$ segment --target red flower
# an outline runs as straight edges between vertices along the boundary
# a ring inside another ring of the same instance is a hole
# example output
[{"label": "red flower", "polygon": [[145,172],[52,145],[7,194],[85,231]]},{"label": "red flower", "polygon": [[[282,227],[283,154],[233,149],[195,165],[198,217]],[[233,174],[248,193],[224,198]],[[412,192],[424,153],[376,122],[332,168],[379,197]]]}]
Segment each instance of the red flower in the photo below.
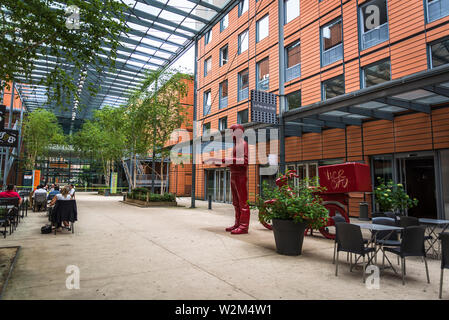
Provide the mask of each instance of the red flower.
[{"label": "red flower", "polygon": [[268,200],[263,203],[265,204],[271,204],[277,201],[277,199],[270,199],[272,200]]},{"label": "red flower", "polygon": [[286,176],[283,176],[279,177],[276,181],[276,185],[280,188],[285,185],[287,184],[287,180],[288,180]]}]

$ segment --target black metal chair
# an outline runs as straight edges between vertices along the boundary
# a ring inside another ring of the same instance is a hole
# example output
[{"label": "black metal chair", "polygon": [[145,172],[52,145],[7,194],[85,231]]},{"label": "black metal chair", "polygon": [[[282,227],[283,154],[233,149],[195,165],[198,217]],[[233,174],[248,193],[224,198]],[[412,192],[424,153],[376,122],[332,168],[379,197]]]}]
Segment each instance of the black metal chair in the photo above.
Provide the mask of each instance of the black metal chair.
[{"label": "black metal chair", "polygon": [[[390,232],[392,231],[379,231],[376,235],[376,245],[380,245],[383,253],[383,265],[385,258],[385,253],[383,250],[383,246],[389,246],[398,247],[401,245],[401,241],[399,239],[397,231]],[[395,219],[388,217],[379,217],[377,218],[373,218],[372,221],[373,224],[377,224],[391,226],[397,226]],[[399,256],[398,258],[398,266],[399,264]]]},{"label": "black metal chair", "polygon": [[441,270],[440,281],[439,296],[440,300],[442,298],[442,294],[443,278],[444,269],[447,268],[449,269],[449,233],[445,232],[446,233],[440,233],[439,238],[441,242],[441,254],[442,252],[441,261]]},{"label": "black metal chair", "polygon": [[27,214],[29,203],[30,191],[26,191],[24,190],[25,191],[20,191],[18,192],[19,194],[22,198],[21,211],[22,211],[21,214],[22,218],[25,218],[23,217],[28,215]]},{"label": "black metal chair", "polygon": [[74,232],[74,222],[77,221],[77,211],[76,200],[57,200],[54,207],[49,213],[49,219],[55,227],[55,233],[56,235],[57,228],[61,226],[64,220],[70,222],[69,232],[70,231]]},{"label": "black metal chair", "polygon": [[0,232],[4,234],[5,239],[6,235],[7,226],[9,226],[9,234],[12,234],[16,228],[18,224],[19,214],[18,207],[20,198],[0,198],[0,222],[4,227],[4,231],[0,231]]},{"label": "black metal chair", "polygon": [[406,257],[414,256],[423,258],[425,264],[426,270],[427,280],[429,284],[430,281],[426,256],[424,245],[424,240],[425,228],[421,226],[409,226],[403,230],[402,235],[401,247],[388,247],[384,248],[385,251],[390,252],[397,255],[401,258],[402,274],[402,281],[403,285],[405,284],[406,264]]},{"label": "black metal chair", "polygon": [[[406,228],[412,226],[420,226],[419,219],[415,217],[407,216],[401,216],[399,223],[400,226],[405,229]],[[432,236],[428,235],[424,235],[424,240],[429,240],[433,239]]]},{"label": "black metal chair", "polygon": [[[346,223],[346,219],[342,216],[340,215],[336,215],[332,217],[329,217],[334,221],[334,225],[336,225],[338,223]],[[333,262],[331,263],[335,264],[335,260],[337,247],[338,238],[337,229],[336,230],[335,236],[334,247]]]},{"label": "black metal chair", "polygon": [[[364,240],[362,236],[361,228],[356,225],[345,223],[336,223],[336,232],[338,235],[337,247],[336,268],[335,275],[338,276],[339,251],[342,251],[355,254],[363,258],[363,282],[365,282],[365,271],[366,267],[365,260],[365,255],[368,255],[370,253],[375,252],[375,248],[369,247],[365,247]],[[350,266],[350,271],[352,271],[352,260]],[[357,259],[354,263],[357,264]]]}]

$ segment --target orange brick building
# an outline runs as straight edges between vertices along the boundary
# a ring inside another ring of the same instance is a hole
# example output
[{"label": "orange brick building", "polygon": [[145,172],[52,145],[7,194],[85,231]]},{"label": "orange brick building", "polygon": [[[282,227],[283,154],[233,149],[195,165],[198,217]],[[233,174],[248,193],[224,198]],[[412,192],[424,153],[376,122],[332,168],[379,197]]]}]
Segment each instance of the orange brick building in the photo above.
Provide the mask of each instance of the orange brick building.
[{"label": "orange brick building", "polygon": [[[412,216],[449,218],[449,0],[243,0],[235,6],[197,42],[197,91],[196,116],[199,136],[205,130],[222,130],[237,122],[244,123],[250,128],[261,124],[252,123],[250,93],[254,89],[277,94],[277,111],[280,121],[279,160],[281,167],[295,169],[306,177],[314,177],[320,165],[355,161],[370,164],[373,184],[378,176],[404,183],[409,194],[418,198],[421,204],[408,212]],[[205,199],[210,193],[216,201],[230,201],[228,170],[197,164],[195,192],[197,199]],[[250,165],[248,186],[251,199],[259,193],[262,180],[273,181],[275,176],[259,176],[260,165]],[[357,217],[361,198],[374,204],[370,194],[351,194],[350,215]]]}]

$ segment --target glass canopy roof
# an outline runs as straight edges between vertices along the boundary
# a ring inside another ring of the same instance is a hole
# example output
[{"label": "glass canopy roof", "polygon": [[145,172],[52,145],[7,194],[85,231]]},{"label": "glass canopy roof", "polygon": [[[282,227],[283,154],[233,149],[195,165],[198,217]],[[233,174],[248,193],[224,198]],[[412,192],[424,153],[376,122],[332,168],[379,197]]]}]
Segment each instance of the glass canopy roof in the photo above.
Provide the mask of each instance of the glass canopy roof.
[{"label": "glass canopy roof", "polygon": [[[80,101],[75,101],[63,111],[53,106],[44,106],[47,100],[45,87],[33,84],[16,84],[25,105],[29,111],[39,107],[49,107],[59,118],[82,119],[90,118],[93,110],[100,109],[106,105],[118,106],[126,102],[129,91],[142,79],[144,71],[166,69],[195,43],[195,38],[203,33],[217,22],[226,11],[238,1],[234,0],[117,0],[127,5],[126,24],[131,30],[127,33],[121,33],[120,38],[121,47],[117,51],[115,69],[111,70],[104,69],[100,74],[93,67],[87,66],[84,77],[79,77],[79,85]],[[37,81],[46,75],[47,71],[56,66],[56,58],[51,56],[42,56],[39,60],[35,62],[32,79]],[[84,84],[86,80],[92,81],[100,89],[96,95],[92,96]],[[79,104],[87,107],[78,109]],[[67,70],[71,70],[68,64]]]}]

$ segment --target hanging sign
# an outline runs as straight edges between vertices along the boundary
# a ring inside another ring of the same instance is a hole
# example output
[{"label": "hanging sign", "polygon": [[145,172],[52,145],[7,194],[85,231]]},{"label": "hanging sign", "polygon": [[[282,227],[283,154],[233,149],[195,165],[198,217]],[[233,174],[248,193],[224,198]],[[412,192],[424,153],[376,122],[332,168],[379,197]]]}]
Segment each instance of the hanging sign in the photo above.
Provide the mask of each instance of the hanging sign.
[{"label": "hanging sign", "polygon": [[6,129],[0,129],[0,146],[7,147],[18,147],[18,140],[19,132],[18,130]]},{"label": "hanging sign", "polygon": [[277,109],[277,97],[275,94],[263,91],[251,90],[251,122],[274,124],[278,122],[276,113]]}]

